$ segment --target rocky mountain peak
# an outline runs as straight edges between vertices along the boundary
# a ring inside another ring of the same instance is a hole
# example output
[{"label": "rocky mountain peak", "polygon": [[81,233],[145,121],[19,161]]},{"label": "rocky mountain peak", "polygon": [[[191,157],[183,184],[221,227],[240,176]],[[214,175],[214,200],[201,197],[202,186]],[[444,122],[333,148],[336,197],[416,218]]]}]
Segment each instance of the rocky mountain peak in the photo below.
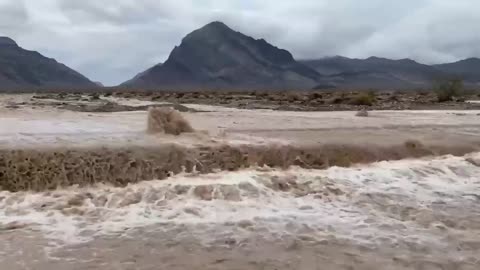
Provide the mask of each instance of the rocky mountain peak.
[{"label": "rocky mountain peak", "polygon": [[155,66],[131,80],[127,81],[124,85],[152,87],[158,86],[173,87],[184,87],[245,88],[290,88],[294,86],[302,88],[309,88],[315,84],[319,75],[316,71],[297,62],[287,50],[280,49],[272,45],[263,39],[256,39],[236,31],[221,22],[215,21],[204,26],[192,32],[182,39],[181,44],[174,48],[167,61],[161,66]]},{"label": "rocky mountain peak", "polygon": [[16,42],[12,39],[8,37],[0,36],[0,46],[18,46]]}]

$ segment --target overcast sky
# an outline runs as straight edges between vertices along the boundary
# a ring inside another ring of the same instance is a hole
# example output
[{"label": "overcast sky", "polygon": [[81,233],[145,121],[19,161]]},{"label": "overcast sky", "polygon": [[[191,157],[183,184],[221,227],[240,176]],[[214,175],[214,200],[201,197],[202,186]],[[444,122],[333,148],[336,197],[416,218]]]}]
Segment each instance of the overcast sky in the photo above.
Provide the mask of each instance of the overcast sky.
[{"label": "overcast sky", "polygon": [[121,83],[157,63],[165,61],[173,47],[179,44],[183,36],[209,22],[216,20],[223,21],[232,28],[257,38],[264,38],[272,44],[290,51],[297,59],[314,58],[337,55],[364,58],[372,55],[393,58],[410,58],[427,63],[447,62],[469,57],[480,57],[480,0],[474,0],[268,0],[0,0],[0,35],[9,36],[26,49],[36,50],[77,70],[93,80],[109,85]]}]

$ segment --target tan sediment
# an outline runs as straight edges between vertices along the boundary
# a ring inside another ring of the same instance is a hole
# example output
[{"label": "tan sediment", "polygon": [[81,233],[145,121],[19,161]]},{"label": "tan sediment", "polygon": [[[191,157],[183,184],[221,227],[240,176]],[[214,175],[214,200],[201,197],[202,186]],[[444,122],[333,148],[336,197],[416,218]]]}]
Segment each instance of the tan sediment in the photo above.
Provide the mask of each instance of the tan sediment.
[{"label": "tan sediment", "polygon": [[147,180],[164,179],[174,174],[196,170],[200,173],[207,173],[217,170],[227,170],[232,171],[253,166],[264,166],[286,168],[293,166],[316,169],[322,169],[332,166],[340,166],[347,167],[353,164],[435,155],[443,155],[447,154],[462,155],[479,150],[477,145],[467,146],[425,145],[415,141],[408,141],[400,144],[389,146],[367,145],[344,145],[336,144],[320,145],[309,147],[277,145],[231,145],[196,147],[184,147],[174,144],[164,144],[151,147],[130,146],[122,147],[57,148],[13,149],[0,149],[0,189],[12,191],[30,190],[39,191],[74,185],[85,186],[102,183],[120,186]]}]

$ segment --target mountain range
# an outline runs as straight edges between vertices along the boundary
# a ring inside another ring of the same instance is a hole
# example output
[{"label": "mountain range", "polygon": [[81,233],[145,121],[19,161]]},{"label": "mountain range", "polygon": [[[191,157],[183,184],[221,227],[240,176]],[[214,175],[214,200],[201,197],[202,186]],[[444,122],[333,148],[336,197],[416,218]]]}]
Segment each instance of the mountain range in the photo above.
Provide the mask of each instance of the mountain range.
[{"label": "mountain range", "polygon": [[157,65],[139,74],[134,78],[126,82],[121,86],[140,88],[154,88],[158,89],[167,88],[177,89],[182,88],[233,88],[250,89],[255,88],[272,89],[375,88],[383,89],[388,88],[405,89],[428,88],[438,81],[454,78],[460,78],[465,80],[466,85],[480,85],[480,59],[473,58],[454,63],[433,66],[422,64],[410,59],[393,60],[384,58],[372,57],[365,59],[352,59],[340,56],[330,57],[320,59],[296,61],[288,51],[276,47],[261,39],[255,39],[233,30],[221,22],[213,22],[193,32],[185,37],[179,46],[174,49],[165,63]]},{"label": "mountain range", "polygon": [[[221,22],[212,22],[184,37],[179,46],[175,47],[165,62],[157,64],[120,85],[120,87],[136,89],[169,89],[173,90],[192,89],[198,90],[205,89],[267,89],[271,90],[288,89],[322,89],[327,88],[350,89],[368,88],[389,89],[407,89],[430,88],[434,82],[450,79],[463,79],[467,86],[480,86],[480,58],[471,58],[453,63],[437,65],[425,65],[410,59],[393,60],[384,58],[372,57],[365,59],[355,59],[337,56],[311,60],[295,60],[291,53],[286,50],[275,47],[263,39],[255,39],[234,30]],[[92,82],[81,74],[54,60],[43,56],[37,52],[22,49],[10,38],[0,36],[0,89],[15,88],[99,88],[101,84]]]},{"label": "mountain range", "polygon": [[320,79],[323,85],[330,85],[341,88],[392,88],[403,89],[426,88],[430,87],[435,83],[443,80],[456,79],[462,79],[467,86],[476,86],[480,85],[480,59],[476,58],[471,58],[453,63],[438,65],[428,65],[422,64],[410,59],[393,60],[384,58],[372,57],[365,59],[353,59],[340,56],[336,56],[313,60],[305,60],[300,62],[325,75]]},{"label": "mountain range", "polygon": [[35,51],[29,51],[19,47],[15,41],[7,37],[0,37],[0,87],[3,89],[36,88],[70,88],[74,87],[83,88],[88,88],[95,87],[97,85],[79,73],[58,62],[54,59],[48,58]]},{"label": "mountain range", "polygon": [[314,70],[294,60],[293,56],[287,51],[276,47],[261,39],[254,39],[241,33],[234,31],[221,22],[213,22],[187,35],[182,41],[180,45],[174,48],[166,62],[155,66],[141,73],[131,80],[122,85],[143,88],[155,87],[176,88],[270,88],[311,88],[316,85],[320,75]]}]

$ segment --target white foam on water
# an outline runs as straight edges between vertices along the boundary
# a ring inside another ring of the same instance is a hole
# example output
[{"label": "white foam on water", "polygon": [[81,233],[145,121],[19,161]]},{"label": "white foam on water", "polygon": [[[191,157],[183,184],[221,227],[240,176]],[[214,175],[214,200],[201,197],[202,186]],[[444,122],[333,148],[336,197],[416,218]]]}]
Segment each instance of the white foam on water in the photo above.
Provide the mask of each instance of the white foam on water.
[{"label": "white foam on water", "polygon": [[334,167],[321,172],[320,175],[342,181],[347,182],[351,187],[362,191],[386,193],[404,195],[417,201],[430,202],[439,200],[440,193],[454,197],[475,193],[480,195],[480,168],[467,161],[466,158],[472,158],[476,159],[480,158],[480,154],[474,154],[467,157],[462,157],[446,156],[434,159],[410,159],[392,162],[381,162],[368,166],[354,167],[349,169]]},{"label": "white foam on water", "polygon": [[[448,214],[457,222],[461,222],[462,230],[480,230],[475,224],[480,217],[480,212],[477,208],[480,192],[480,168],[467,161],[465,157],[446,156],[432,159],[385,162],[351,168],[332,168],[325,170],[309,170],[294,168],[286,171],[253,169],[237,172],[223,172],[207,175],[179,175],[164,181],[148,181],[122,188],[99,186],[88,188],[73,188],[41,193],[22,192],[16,193],[0,192],[0,229],[16,224],[28,229],[39,230],[49,239],[61,244],[72,244],[86,242],[100,235],[119,235],[131,229],[147,227],[160,230],[165,227],[187,225],[197,228],[199,237],[209,238],[208,230],[246,230],[264,230],[270,235],[307,234],[316,239],[332,237],[343,238],[372,245],[380,243],[394,246],[406,240],[424,244],[446,246],[443,219]],[[471,214],[471,219],[465,219],[467,212]],[[480,153],[468,157],[480,158]],[[453,231],[458,228],[450,224]]]}]

